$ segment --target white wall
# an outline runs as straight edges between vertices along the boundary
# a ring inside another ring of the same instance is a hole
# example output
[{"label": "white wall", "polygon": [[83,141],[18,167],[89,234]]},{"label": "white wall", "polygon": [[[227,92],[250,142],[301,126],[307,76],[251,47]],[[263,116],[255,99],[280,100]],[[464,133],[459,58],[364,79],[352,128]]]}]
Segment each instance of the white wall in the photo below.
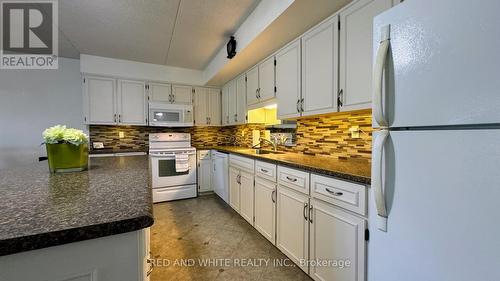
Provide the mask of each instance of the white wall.
[{"label": "white wall", "polygon": [[81,73],[101,75],[153,81],[160,81],[194,85],[204,85],[203,72],[198,70],[162,65],[138,62],[104,57],[81,54],[80,59],[81,64],[80,69]]},{"label": "white wall", "polygon": [[[237,44],[237,55],[246,47],[277,18],[295,1],[293,0],[262,0],[252,12],[245,20],[234,34]],[[225,44],[209,63],[205,69],[203,75],[205,83],[215,76],[226,64],[231,61],[227,58],[227,52]]]},{"label": "white wall", "polygon": [[38,156],[45,156],[44,148],[39,145],[43,142],[41,134],[45,128],[57,124],[62,124],[76,128],[83,129],[82,112],[82,95],[80,65],[79,60],[59,58],[59,70],[0,70],[0,169],[11,166],[38,161]]}]

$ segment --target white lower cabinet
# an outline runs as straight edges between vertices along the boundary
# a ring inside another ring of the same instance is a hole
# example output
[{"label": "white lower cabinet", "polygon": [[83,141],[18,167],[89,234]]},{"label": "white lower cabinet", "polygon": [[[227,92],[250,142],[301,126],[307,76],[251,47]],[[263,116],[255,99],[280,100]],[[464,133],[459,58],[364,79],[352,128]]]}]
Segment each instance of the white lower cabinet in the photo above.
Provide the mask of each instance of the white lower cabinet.
[{"label": "white lower cabinet", "polygon": [[233,167],[229,167],[229,204],[233,209],[239,213],[240,211],[240,195],[239,170]]},{"label": "white lower cabinet", "polygon": [[308,250],[309,244],[309,225],[308,216],[309,196],[278,184],[277,195],[277,207],[276,246],[305,272],[308,273],[308,267],[307,263],[309,256]]},{"label": "white lower cabinet", "polygon": [[334,206],[316,199],[311,199],[310,226],[310,263],[309,274],[315,280],[327,280],[360,281],[365,280],[365,234],[366,222],[363,218],[353,215]]},{"label": "white lower cabinet", "polygon": [[254,210],[255,218],[254,227],[267,239],[275,245],[276,221],[276,183],[257,177],[255,179],[255,212]]},{"label": "white lower cabinet", "polygon": [[252,225],[254,225],[254,178],[253,174],[240,170],[240,175],[239,179],[240,185],[240,215]]},{"label": "white lower cabinet", "polygon": [[197,171],[198,175],[198,191],[201,192],[213,191],[212,180],[212,162],[210,150],[200,150],[202,151],[197,151],[197,155],[198,167]]}]

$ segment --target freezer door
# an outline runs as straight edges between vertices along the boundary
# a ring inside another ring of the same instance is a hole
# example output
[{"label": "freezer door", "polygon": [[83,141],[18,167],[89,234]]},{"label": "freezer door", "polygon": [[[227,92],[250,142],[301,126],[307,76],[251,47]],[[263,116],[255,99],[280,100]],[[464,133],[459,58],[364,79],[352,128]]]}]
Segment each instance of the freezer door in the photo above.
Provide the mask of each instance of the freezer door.
[{"label": "freezer door", "polygon": [[[446,280],[461,281],[479,280],[484,281],[497,281],[500,275],[500,214],[499,210],[500,188],[500,130],[450,130],[448,131],[391,131],[383,147],[382,168],[384,193],[388,217],[387,232],[381,231],[377,225],[377,211],[372,187],[370,191],[369,212],[370,239],[368,243],[368,259],[367,263],[368,281],[442,281]],[[372,180],[379,175],[372,172]],[[381,133],[375,132],[374,137],[378,138]]]},{"label": "freezer door", "polygon": [[[448,0],[407,0],[374,18],[374,69],[373,73],[374,89],[373,96],[374,127],[379,127],[379,120],[375,114],[381,110],[390,127],[485,124],[500,123],[500,80],[498,76],[500,72],[500,18],[498,14],[500,10],[500,1],[496,0],[466,1]],[[383,79],[377,69],[382,69],[381,65],[377,65],[377,54],[383,59],[385,45],[382,41],[384,37],[382,31],[388,25],[390,29],[390,42],[386,60],[382,61],[385,69]],[[381,103],[377,103],[380,94],[375,87],[377,81],[383,81],[383,87]]]}]

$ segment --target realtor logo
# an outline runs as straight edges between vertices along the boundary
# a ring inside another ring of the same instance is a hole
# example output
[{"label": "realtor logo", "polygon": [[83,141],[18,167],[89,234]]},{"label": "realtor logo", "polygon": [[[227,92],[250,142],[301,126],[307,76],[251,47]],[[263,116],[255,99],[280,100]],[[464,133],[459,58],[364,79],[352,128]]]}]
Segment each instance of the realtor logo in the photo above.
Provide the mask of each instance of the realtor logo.
[{"label": "realtor logo", "polygon": [[5,69],[58,69],[58,9],[56,0],[43,0],[41,1],[1,1],[1,33],[0,68]]}]

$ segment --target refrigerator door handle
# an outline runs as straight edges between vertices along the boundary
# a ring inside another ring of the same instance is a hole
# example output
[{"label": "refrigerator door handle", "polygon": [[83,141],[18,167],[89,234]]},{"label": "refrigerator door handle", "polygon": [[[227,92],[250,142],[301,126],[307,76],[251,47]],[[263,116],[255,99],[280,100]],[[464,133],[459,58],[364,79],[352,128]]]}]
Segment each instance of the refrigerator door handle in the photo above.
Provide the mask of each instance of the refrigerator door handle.
[{"label": "refrigerator door handle", "polygon": [[378,216],[377,227],[382,231],[387,232],[387,216],[388,218],[386,207],[385,198],[382,186],[383,185],[382,176],[382,162],[383,148],[389,134],[389,130],[381,130],[378,135],[374,141],[373,146],[373,159],[372,166],[373,164],[372,186],[374,193],[374,198]]},{"label": "refrigerator door handle", "polygon": [[383,74],[388,51],[389,50],[390,36],[390,26],[388,25],[382,27],[380,44],[377,53],[373,71],[373,114],[374,118],[378,124],[382,127],[387,127],[388,123],[384,116],[383,109]]}]

